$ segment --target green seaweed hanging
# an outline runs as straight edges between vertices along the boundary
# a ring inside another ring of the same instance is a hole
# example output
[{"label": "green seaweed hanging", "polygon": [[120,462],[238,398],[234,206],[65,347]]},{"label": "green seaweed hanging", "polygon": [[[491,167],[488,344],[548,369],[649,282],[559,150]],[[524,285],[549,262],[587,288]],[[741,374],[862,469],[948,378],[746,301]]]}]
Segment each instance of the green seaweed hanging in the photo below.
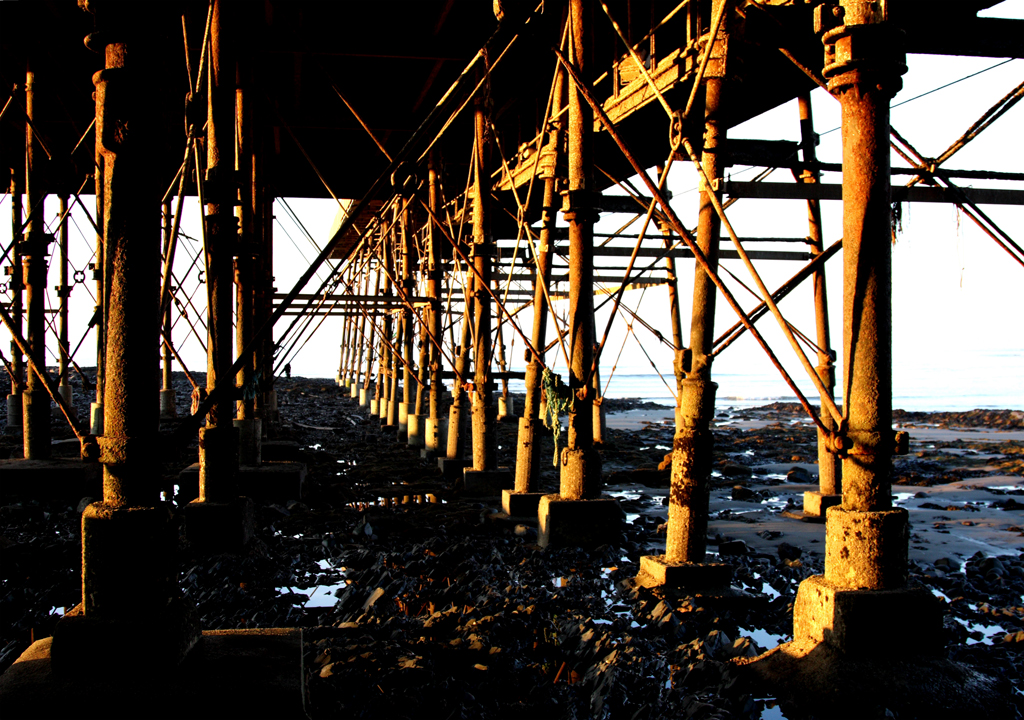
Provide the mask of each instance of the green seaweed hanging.
[{"label": "green seaweed hanging", "polygon": [[569,386],[563,383],[560,375],[552,373],[549,369],[545,368],[542,377],[542,385],[546,398],[546,410],[543,419],[545,427],[552,430],[554,445],[553,466],[558,467],[559,449],[559,439],[561,432],[561,427],[559,418],[561,414],[570,412],[573,404],[573,395]]}]

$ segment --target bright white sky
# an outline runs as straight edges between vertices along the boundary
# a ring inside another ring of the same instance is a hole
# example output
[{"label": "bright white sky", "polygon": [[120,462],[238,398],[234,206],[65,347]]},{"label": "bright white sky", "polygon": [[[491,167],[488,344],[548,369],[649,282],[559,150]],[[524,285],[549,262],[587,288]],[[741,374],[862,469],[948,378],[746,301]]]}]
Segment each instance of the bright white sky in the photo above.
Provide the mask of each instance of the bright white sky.
[{"label": "bright white sky", "polygon": [[[904,204],[903,232],[893,250],[893,319],[894,377],[898,394],[997,395],[1002,407],[1024,408],[1024,269],[952,205]],[[937,156],[998,100],[1024,79],[1024,60],[1015,60],[891,110],[891,123],[924,155]],[[1021,140],[1022,102],[946,163],[947,168],[1024,172],[1024,144]],[[727,213],[740,237],[803,236],[807,234],[805,202],[739,200]],[[891,101],[894,105],[999,63],[1000,59],[911,55],[902,91]],[[280,293],[288,290],[317,252],[279,202],[275,222],[275,275]],[[342,318],[330,318],[291,364],[295,375],[334,377]],[[798,114],[795,100],[731,130],[730,137],[799,140]],[[748,335],[717,359],[714,373],[728,395],[727,379],[734,374],[773,376],[775,371]],[[822,135],[817,157],[824,162],[841,162],[839,103],[822,90],[812,92],[815,129]],[[675,210],[689,228],[696,224],[697,196],[694,168],[677,163],[669,180]],[[292,199],[287,201],[320,245],[326,241],[337,209],[333,201]],[[663,288],[628,292],[623,301],[670,338],[666,294]],[[810,287],[807,283],[780,304],[787,318],[811,337],[815,335]],[[837,351],[842,341],[841,253],[827,264],[832,338]],[[71,262],[77,269],[86,266],[94,240],[88,221],[78,210],[73,214]],[[1020,244],[1024,239],[1024,207],[989,205],[981,208]],[[81,338],[90,313],[92,281],[74,288],[71,339],[73,348]],[[804,374],[774,320],[768,315],[758,324],[793,376]],[[179,349],[191,369],[206,370],[204,353],[181,320],[174,329]],[[795,262],[758,262],[757,266],[767,286],[773,290],[800,268]],[[671,353],[637,324],[636,335],[667,377],[671,372]],[[842,236],[842,203],[822,202],[826,245]],[[648,372],[650,365],[633,338],[628,340],[617,372]],[[688,326],[694,262],[678,262],[684,328]],[[606,377],[623,341],[624,325],[619,322],[607,345],[601,374]],[[1024,18],[1024,0],[1008,0],[985,14],[992,16]],[[183,232],[198,239],[198,201],[187,198]],[[735,315],[720,298],[716,323],[716,335],[735,323]],[[90,334],[75,357],[82,366],[94,365],[95,341]],[[185,284],[199,310],[204,311],[205,288],[197,288],[195,270]],[[180,247],[175,272],[183,274],[195,249],[186,242]],[[597,229],[611,232],[626,219],[619,214],[603,220]],[[726,280],[747,309],[756,301],[734,282]],[[964,180],[962,186],[1013,187],[1014,183]],[[749,284],[749,277],[739,260],[722,263]],[[750,180],[757,172],[734,166],[730,172],[736,180]],[[57,215],[57,198],[49,198],[46,217],[53,223]],[[792,182],[790,172],[778,169],[768,181]],[[10,223],[0,222],[0,239],[5,247],[10,238]],[[517,341],[509,356],[522,367],[522,343]],[[50,300],[58,280],[57,263],[51,260]],[[10,358],[8,333],[0,328],[3,355]],[[10,198],[2,198],[0,213],[9,218]],[[826,174],[822,182],[841,183],[839,174]],[[525,312],[521,322],[528,335],[531,321]],[[320,283],[315,279],[305,291],[312,292]],[[604,329],[604,318],[598,317],[598,333]],[[55,356],[48,352],[48,364],[56,365]],[[904,162],[893,153],[893,166]]]}]

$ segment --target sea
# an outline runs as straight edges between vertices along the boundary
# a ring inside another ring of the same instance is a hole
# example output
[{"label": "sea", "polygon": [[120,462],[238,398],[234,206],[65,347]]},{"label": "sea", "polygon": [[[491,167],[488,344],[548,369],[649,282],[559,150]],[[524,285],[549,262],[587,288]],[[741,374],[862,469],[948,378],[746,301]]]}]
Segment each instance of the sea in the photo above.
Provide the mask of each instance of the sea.
[{"label": "sea", "polygon": [[[949,358],[921,358],[912,363],[898,364],[893,366],[893,408],[925,412],[994,409],[1024,410],[1024,349],[973,353],[968,357],[954,358],[959,362],[951,363]],[[771,368],[739,371],[712,372],[713,380],[718,383],[716,409],[755,407],[778,402],[798,402],[796,396],[777,372]],[[604,395],[610,398],[636,398],[671,407],[675,407],[673,375],[665,374],[663,380],[656,372],[631,372],[612,374]],[[818,394],[809,380],[797,376],[797,385],[812,404],[818,404]],[[510,392],[524,392],[523,381],[511,381],[509,385]],[[842,402],[841,389],[837,387],[837,402]]]}]

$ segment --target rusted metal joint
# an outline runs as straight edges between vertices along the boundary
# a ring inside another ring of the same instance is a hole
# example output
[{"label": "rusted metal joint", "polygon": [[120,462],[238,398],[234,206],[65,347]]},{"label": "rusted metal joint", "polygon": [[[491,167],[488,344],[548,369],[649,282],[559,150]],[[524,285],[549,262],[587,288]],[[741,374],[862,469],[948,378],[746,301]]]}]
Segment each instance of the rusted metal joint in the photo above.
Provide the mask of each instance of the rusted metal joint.
[{"label": "rusted metal joint", "polygon": [[80,443],[80,457],[82,461],[93,462],[99,460],[101,452],[97,437],[95,435],[89,434],[81,438]]},{"label": "rusted metal joint", "polygon": [[132,458],[142,457],[152,452],[152,445],[147,441],[137,438],[130,438],[105,435],[95,438],[99,451],[97,460],[104,465],[124,465]]},{"label": "rusted metal joint", "polygon": [[563,193],[563,204],[562,208],[563,218],[568,222],[596,222],[599,218],[599,213],[595,210],[593,194],[590,190],[581,189],[579,190],[568,190]]},{"label": "rusted metal joint", "polygon": [[684,132],[685,122],[685,117],[682,110],[675,110],[672,115],[669,124],[669,142],[673,152],[679,152],[684,140],[686,136]]},{"label": "rusted metal joint", "polygon": [[888,23],[872,23],[853,25],[840,25],[824,32],[822,39],[825,51],[823,75],[827,80],[829,93],[839,93],[854,85],[876,85],[891,97],[902,88],[902,75],[907,72],[904,32]]}]

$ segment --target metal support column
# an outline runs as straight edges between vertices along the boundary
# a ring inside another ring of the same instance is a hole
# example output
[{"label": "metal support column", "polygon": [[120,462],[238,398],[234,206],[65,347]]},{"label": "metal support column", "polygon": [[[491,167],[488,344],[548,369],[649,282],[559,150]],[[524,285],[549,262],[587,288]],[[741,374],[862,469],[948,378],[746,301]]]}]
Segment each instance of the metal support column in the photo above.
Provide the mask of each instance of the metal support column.
[{"label": "metal support column", "polygon": [[[24,313],[22,263],[21,257],[22,235],[22,222],[23,212],[21,183],[12,171],[10,190],[12,200],[11,233],[13,247],[10,271],[11,315],[18,333],[23,335],[23,317]],[[13,374],[10,393],[7,397],[7,413],[6,428],[8,432],[17,432],[23,429],[22,395],[24,391],[25,360],[21,351],[13,337],[10,344]]]},{"label": "metal support column", "polygon": [[[159,398],[161,419],[173,419],[177,417],[175,394],[173,387],[172,370],[173,354],[169,344],[172,338],[172,316],[171,312],[172,304],[168,303],[164,311],[162,319],[164,340],[162,344],[163,357],[162,362],[162,382]],[[163,252],[165,257],[172,241],[173,226],[170,201],[163,202],[162,213],[164,238],[163,245]]]},{"label": "metal support column", "polygon": [[[206,202],[206,249],[208,320],[207,389],[210,393],[218,385],[235,386],[232,364],[233,329],[232,325],[233,257],[238,251],[238,225],[232,210],[238,196],[234,179],[236,70],[233,43],[233,5],[223,0],[214,0],[210,30],[207,138]],[[232,425],[233,401],[230,393],[224,393],[211,407],[205,428],[200,428],[199,449],[199,498],[186,507],[186,530],[191,542],[208,550],[238,550],[247,544],[253,533],[252,502],[238,495],[238,430]]]},{"label": "metal support column", "polygon": [[[440,235],[431,218],[427,231],[428,260],[427,269],[427,296],[431,299],[428,311],[429,333],[433,338],[429,346],[429,405],[425,436],[425,453],[436,455],[442,451],[443,434],[441,426],[441,406],[443,389],[442,372],[442,358],[438,345],[443,344],[442,325],[441,298],[442,275]],[[440,208],[440,194],[437,154],[433,152],[428,156],[428,201],[432,216],[436,218]]]},{"label": "metal support column", "polygon": [[[145,22],[132,5],[92,4],[100,31],[86,37],[87,47],[105,56],[105,68],[94,75],[97,148],[104,156],[104,247],[110,270],[104,281],[109,300],[105,395],[105,434],[98,439],[100,461],[103,465],[103,501],[88,505],[82,516],[82,603],[63,616],[55,631],[50,652],[54,673],[80,678],[121,677],[130,682],[174,669],[200,638],[200,629],[195,610],[181,599],[177,579],[178,532],[168,504],[158,502],[160,473],[154,471],[153,449],[158,447],[157,365],[158,361],[160,263],[159,188],[150,161],[158,145],[167,140],[158,136],[158,88],[150,80],[159,62],[138,32],[167,20],[147,6]],[[135,651],[140,637],[146,637],[147,663],[140,663]]]},{"label": "metal support column", "polygon": [[[804,513],[824,520],[826,508],[841,503],[841,461],[829,446],[829,436],[819,428],[817,444],[818,451],[819,491],[804,493]],[[826,289],[825,267],[821,265],[814,273],[813,284],[818,360],[817,372],[830,397],[834,399],[835,375],[834,355],[831,346]],[[807,167],[800,173],[799,182],[813,184],[819,182],[819,173],[811,167],[817,162],[815,148],[817,137],[814,131],[810,95],[805,92],[798,97],[800,120],[802,159]],[[820,255],[824,249],[820,203],[818,199],[809,199],[807,203],[808,209],[809,237],[811,251],[814,256]],[[832,432],[837,430],[835,421],[822,402],[820,417],[825,428]]]},{"label": "metal support column", "polygon": [[61,395],[69,407],[73,407],[73,390],[69,380],[70,351],[69,342],[69,296],[71,287],[68,282],[68,271],[69,267],[68,252],[69,247],[67,214],[68,208],[68,195],[62,194],[59,198],[59,208],[61,220],[59,231],[59,242],[61,258],[60,263],[60,284],[56,287],[60,301],[58,333],[59,331],[59,362],[58,387]]},{"label": "metal support column", "polygon": [[496,409],[494,405],[491,372],[493,341],[491,337],[492,321],[492,301],[487,289],[491,284],[492,264],[496,249],[490,230],[490,195],[488,166],[491,142],[487,128],[488,120],[483,101],[478,95],[474,111],[475,143],[473,193],[473,237],[471,258],[475,271],[473,311],[472,315],[474,348],[473,354],[475,371],[472,395],[472,468],[477,471],[496,470],[496,440],[495,435]]},{"label": "metal support column", "polygon": [[[31,70],[26,73],[25,99],[27,115],[25,165],[25,212],[29,218],[22,247],[22,265],[25,284],[25,303],[27,319],[27,340],[33,360],[38,368],[45,370],[45,294],[47,274],[47,249],[50,238],[45,231],[43,206],[45,201],[42,172],[43,157],[31,123],[35,120],[35,75]],[[27,374],[26,388],[22,395],[23,409],[23,437],[24,457],[28,459],[46,459],[50,457],[50,398],[43,380],[30,370]]]},{"label": "metal support column", "polygon": [[[558,184],[557,171],[562,134],[563,120],[549,120],[547,141],[542,151],[541,175],[544,184],[540,233],[536,248],[531,344],[542,355],[533,358],[527,350],[524,407],[519,421],[514,493],[503,493],[503,508],[510,515],[534,515],[540,495],[536,493],[540,464],[540,435],[545,422],[540,418],[542,375],[549,309],[547,299],[552,260],[552,237],[557,217]],[[557,116],[563,106],[566,78],[560,66],[556,73],[552,95],[551,117]]]}]

